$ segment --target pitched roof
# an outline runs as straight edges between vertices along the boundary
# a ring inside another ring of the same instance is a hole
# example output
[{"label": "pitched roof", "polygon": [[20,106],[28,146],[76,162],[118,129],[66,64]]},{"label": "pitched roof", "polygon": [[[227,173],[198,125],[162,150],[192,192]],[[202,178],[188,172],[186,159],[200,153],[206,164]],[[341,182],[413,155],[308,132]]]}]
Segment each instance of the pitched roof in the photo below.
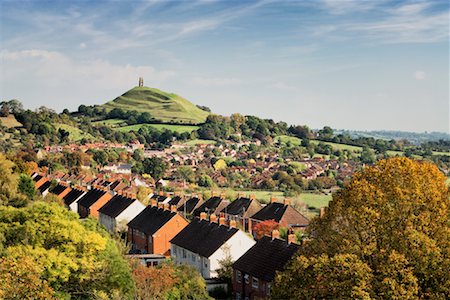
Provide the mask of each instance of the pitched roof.
[{"label": "pitched roof", "polygon": [[67,206],[71,205],[74,201],[80,197],[84,192],[83,190],[76,189],[72,189],[67,195],[63,197],[64,201]]},{"label": "pitched roof", "polygon": [[40,193],[42,193],[48,189],[51,185],[51,182],[49,181],[47,181],[41,185],[38,189]]},{"label": "pitched roof", "polygon": [[42,178],[44,177],[38,174],[32,179],[36,182],[37,182]]},{"label": "pitched roof", "polygon": [[174,196],[173,199],[172,197],[168,203],[170,205],[176,205],[178,207],[180,205],[181,205],[183,198],[180,196]]},{"label": "pitched roof", "polygon": [[309,220],[290,205],[285,205],[282,203],[272,202],[260,210],[250,218],[263,221],[268,220],[274,220],[279,223],[283,217],[285,220],[289,225],[295,225],[306,226],[309,224]]},{"label": "pitched roof", "polygon": [[224,207],[229,204],[229,201],[219,197],[212,197],[206,201],[192,212],[194,216],[199,216],[201,212],[211,213],[209,214],[215,213],[216,210],[220,211],[221,207]]},{"label": "pitched roof", "polygon": [[62,193],[62,192],[68,188],[69,187],[67,187],[63,185],[59,184],[54,187],[54,188],[50,190],[50,192],[56,195],[58,195]]},{"label": "pitched roof", "polygon": [[136,229],[148,235],[152,235],[155,233],[178,213],[167,210],[161,209],[154,206],[147,206],[144,210],[128,223],[128,227]]},{"label": "pitched roof", "polygon": [[107,193],[108,192],[101,190],[97,189],[93,189],[89,191],[78,201],[78,205],[87,208],[91,207],[94,203],[98,201],[101,197]]},{"label": "pitched roof", "polygon": [[251,200],[250,198],[240,197],[232,202],[227,206],[221,210],[221,212],[229,214],[229,215],[242,216],[248,211],[253,201],[256,203],[251,207],[253,207],[252,211],[258,210],[262,207],[261,206],[256,200]]},{"label": "pitched roof", "polygon": [[226,226],[204,220],[195,219],[187,226],[170,241],[173,244],[205,257],[209,257],[237,232],[238,232],[238,228],[230,228]]},{"label": "pitched roof", "polygon": [[237,269],[267,282],[271,282],[274,279],[276,271],[282,270],[286,264],[299,249],[299,245],[293,243],[289,244],[286,241],[265,236],[262,238],[233,264],[233,268]]},{"label": "pitched roof", "polygon": [[98,211],[98,212],[111,217],[114,218],[118,216],[127,208],[133,203],[138,200],[122,196],[123,195],[115,195],[112,199],[102,206]]},{"label": "pitched roof", "polygon": [[201,202],[203,200],[201,200],[197,197],[193,197],[188,200],[182,205],[178,208],[178,211],[182,211],[187,213],[191,213]]}]

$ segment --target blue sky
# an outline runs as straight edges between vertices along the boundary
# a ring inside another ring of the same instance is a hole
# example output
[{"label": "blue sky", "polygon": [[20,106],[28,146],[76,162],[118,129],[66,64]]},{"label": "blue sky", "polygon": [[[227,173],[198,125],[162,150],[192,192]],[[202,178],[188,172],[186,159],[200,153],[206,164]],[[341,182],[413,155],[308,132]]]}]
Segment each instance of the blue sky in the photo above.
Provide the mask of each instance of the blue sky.
[{"label": "blue sky", "polygon": [[101,104],[116,97],[137,84],[138,76],[144,76],[145,85],[176,93],[197,104],[209,106],[216,113],[227,115],[236,112],[320,128],[327,125],[340,129],[379,129],[413,131],[436,131],[449,132],[449,4],[447,0],[425,1],[349,0],[283,1],[42,1],[0,1],[1,100],[20,99],[29,109],[44,105],[60,111],[64,108],[75,109],[81,104]]}]

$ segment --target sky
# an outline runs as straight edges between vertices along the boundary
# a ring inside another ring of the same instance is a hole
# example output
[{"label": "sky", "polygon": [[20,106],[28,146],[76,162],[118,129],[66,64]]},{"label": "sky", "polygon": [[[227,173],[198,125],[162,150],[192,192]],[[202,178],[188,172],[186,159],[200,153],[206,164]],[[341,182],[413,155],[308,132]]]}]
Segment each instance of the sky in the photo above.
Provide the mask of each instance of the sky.
[{"label": "sky", "polygon": [[328,0],[280,1],[216,1],[212,0],[190,1],[87,1],[0,0],[0,100],[19,99],[26,108],[34,109],[43,105],[61,112],[65,108],[75,111],[80,104],[101,104],[115,98],[138,84],[138,77],[144,77],[144,85],[176,93],[196,104],[210,107],[213,112],[224,115],[239,113],[318,128],[329,126],[337,129],[423,131],[449,132],[449,1]]}]

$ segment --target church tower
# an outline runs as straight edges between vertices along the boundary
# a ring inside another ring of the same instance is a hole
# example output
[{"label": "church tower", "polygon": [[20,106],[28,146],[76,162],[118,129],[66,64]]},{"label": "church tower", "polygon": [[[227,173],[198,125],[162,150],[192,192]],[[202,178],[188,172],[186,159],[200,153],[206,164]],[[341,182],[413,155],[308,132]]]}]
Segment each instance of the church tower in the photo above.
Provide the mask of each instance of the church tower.
[{"label": "church tower", "polygon": [[137,86],[142,87],[143,87],[143,77],[139,77],[139,85]]}]

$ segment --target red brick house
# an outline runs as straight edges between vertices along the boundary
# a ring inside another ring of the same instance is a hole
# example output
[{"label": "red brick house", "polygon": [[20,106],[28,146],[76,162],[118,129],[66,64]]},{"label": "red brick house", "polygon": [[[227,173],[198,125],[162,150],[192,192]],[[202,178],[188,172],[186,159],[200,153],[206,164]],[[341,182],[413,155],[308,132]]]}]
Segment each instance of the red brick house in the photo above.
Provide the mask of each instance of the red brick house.
[{"label": "red brick house", "polygon": [[170,245],[169,241],[181,231],[189,224],[187,220],[176,212],[176,206],[172,206],[170,210],[153,206],[148,206],[132,220],[128,224],[128,241],[132,248],[132,250],[137,250],[142,253],[157,254],[168,256],[170,256]]},{"label": "red brick house", "polygon": [[98,219],[99,218],[99,214],[98,210],[112,198],[113,196],[111,193],[105,190],[95,188],[90,190],[83,196],[78,201],[78,212],[81,218],[85,218],[89,216],[92,216]]}]

